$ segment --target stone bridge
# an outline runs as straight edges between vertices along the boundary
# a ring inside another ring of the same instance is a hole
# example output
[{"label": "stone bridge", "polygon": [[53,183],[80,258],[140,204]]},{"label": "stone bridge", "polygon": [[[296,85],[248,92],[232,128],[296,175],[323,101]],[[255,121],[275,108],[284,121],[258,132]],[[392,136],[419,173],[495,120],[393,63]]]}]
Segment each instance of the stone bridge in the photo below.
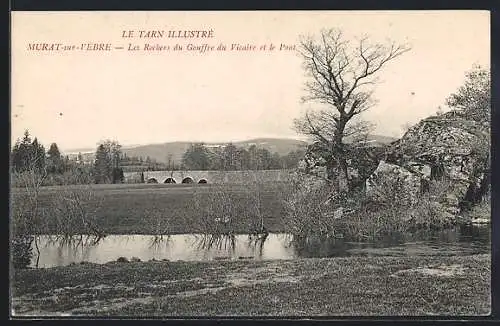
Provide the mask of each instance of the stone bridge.
[{"label": "stone bridge", "polygon": [[[144,182],[147,183],[205,183],[245,183],[251,181],[273,182],[284,181],[289,177],[291,170],[258,170],[256,171],[144,171]],[[124,177],[126,183],[137,183],[141,182],[141,172],[125,172]]]}]

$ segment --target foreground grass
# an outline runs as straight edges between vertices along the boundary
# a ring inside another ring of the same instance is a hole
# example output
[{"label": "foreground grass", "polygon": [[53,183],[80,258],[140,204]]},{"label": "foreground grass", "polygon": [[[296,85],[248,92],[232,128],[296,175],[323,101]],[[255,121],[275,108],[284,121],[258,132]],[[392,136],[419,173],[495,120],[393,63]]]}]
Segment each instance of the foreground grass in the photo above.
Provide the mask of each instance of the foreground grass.
[{"label": "foreground grass", "polygon": [[[193,211],[193,195],[196,191],[201,197],[207,196],[212,189],[212,185],[152,184],[126,184],[106,185],[94,185],[96,201],[86,203],[89,207],[98,206],[97,223],[106,234],[156,234],[158,230],[157,216],[146,213],[152,210],[161,212],[162,224],[168,224],[168,234],[193,233],[193,226],[198,224],[199,214]],[[283,208],[279,192],[274,184],[268,184],[263,188],[262,197],[262,211],[265,218],[265,226],[271,232],[282,232],[283,228],[281,221],[278,217],[282,215]],[[42,187],[40,193],[40,210],[48,223],[48,228],[43,233],[57,233],[57,229],[52,227],[54,216],[50,210],[51,206],[56,195],[83,186],[53,186],[49,187]],[[231,191],[235,198],[238,205],[237,210],[241,212],[241,216],[232,227],[236,233],[246,233],[251,232],[252,219],[244,212],[249,210],[245,200],[247,185],[231,185]],[[14,206],[16,202],[16,197],[24,191],[18,188],[12,191]]]},{"label": "foreground grass", "polygon": [[228,316],[274,315],[291,316],[338,315],[484,315],[490,313],[490,255],[476,255],[470,256],[436,257],[355,257],[328,259],[303,259],[284,261],[255,261],[251,260],[199,262],[140,262],[96,264],[83,264],[35,270],[23,270],[13,273],[12,285],[13,309],[16,315],[59,315],[63,314],[105,316]]}]

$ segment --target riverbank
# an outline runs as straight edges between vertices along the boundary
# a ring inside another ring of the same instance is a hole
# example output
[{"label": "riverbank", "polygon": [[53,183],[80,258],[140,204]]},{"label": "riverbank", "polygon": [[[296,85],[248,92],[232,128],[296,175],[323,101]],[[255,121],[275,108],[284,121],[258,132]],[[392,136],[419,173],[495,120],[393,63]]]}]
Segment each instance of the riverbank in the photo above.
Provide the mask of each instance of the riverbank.
[{"label": "riverbank", "polygon": [[474,255],[470,256],[428,257],[359,257],[257,261],[249,260],[194,262],[173,262],[161,261],[139,262],[112,262],[100,265],[87,263],[44,269],[30,269],[13,272],[11,284],[13,310],[16,316],[37,315],[134,316],[257,316],[269,315],[293,316],[392,315],[487,315],[490,311],[490,292],[491,255]]},{"label": "riverbank", "polygon": [[[213,194],[214,185],[154,184],[107,184],[103,185],[92,185],[93,195],[79,207],[88,208],[88,215],[95,216],[94,222],[104,234],[110,235],[137,234],[183,234],[197,232],[196,227],[206,225],[205,215],[194,208],[196,201],[202,204],[207,204],[206,200]],[[287,232],[283,218],[285,207],[280,183],[265,183],[260,186],[258,210],[263,218],[265,227],[268,232],[278,233]],[[248,186],[244,185],[233,184],[226,185],[225,196],[231,198],[233,215],[238,217],[232,220],[231,227],[232,233],[243,234],[254,232],[256,225],[260,225],[260,220],[247,212],[256,210],[255,204],[248,191]],[[87,186],[78,185],[74,186],[57,186],[40,188],[39,201],[39,209],[43,222],[39,234],[59,234],[54,211],[54,199],[63,194],[67,195],[74,192],[80,197],[86,197],[85,190]],[[466,218],[475,221],[490,222],[490,202],[483,202],[473,209]],[[12,205],[16,205],[16,198],[22,198],[25,190],[17,188],[12,188]],[[94,214],[94,207],[98,208]],[[84,192],[78,195],[79,190]]]}]

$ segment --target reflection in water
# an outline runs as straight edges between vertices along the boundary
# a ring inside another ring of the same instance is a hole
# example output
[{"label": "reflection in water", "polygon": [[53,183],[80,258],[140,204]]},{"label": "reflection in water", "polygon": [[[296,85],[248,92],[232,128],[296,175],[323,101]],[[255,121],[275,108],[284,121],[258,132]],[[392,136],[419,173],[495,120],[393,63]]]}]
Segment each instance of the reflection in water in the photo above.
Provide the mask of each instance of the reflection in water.
[{"label": "reflection in water", "polygon": [[199,250],[209,250],[213,249],[220,250],[226,250],[234,252],[236,248],[236,235],[231,235],[222,234],[218,235],[207,235],[195,236],[196,240],[196,248]]},{"label": "reflection in water", "polygon": [[92,248],[98,245],[105,237],[101,237],[89,235],[67,236],[48,235],[44,236],[40,236],[38,241],[42,244],[39,246],[40,254],[36,256],[36,263],[31,264],[40,267],[44,267],[41,263],[46,252],[54,252],[53,258],[57,263],[53,265],[67,265],[66,261],[69,259],[77,259],[81,258],[80,261],[84,261],[91,258]]},{"label": "reflection in water", "polygon": [[339,239],[330,237],[310,236],[306,237],[294,236],[291,240],[291,244],[293,247],[297,256],[302,257],[323,257],[342,256],[346,256],[346,249],[345,244],[343,239]]},{"label": "reflection in water", "polygon": [[64,236],[51,235],[46,236],[46,245],[52,245],[57,244],[74,248],[84,247],[88,247],[93,246],[99,243],[104,237],[89,235]]},{"label": "reflection in water", "polygon": [[269,235],[269,233],[263,233],[265,234],[257,235],[253,234],[248,236],[248,245],[249,247],[253,247],[254,249],[257,253],[257,257],[262,260],[263,254],[264,244],[266,241]]},{"label": "reflection in water", "polygon": [[169,235],[155,235],[151,237],[150,244],[150,248],[154,250],[156,250],[160,249],[160,246],[167,246],[170,244],[171,240],[171,236]]},{"label": "reflection in water", "polygon": [[137,257],[144,261],[153,259],[160,260],[167,259],[172,261],[181,260],[190,261],[211,260],[224,258],[229,259],[249,258],[262,259],[291,259],[295,256],[292,249],[285,245],[285,235],[275,234],[270,235],[267,239],[256,239],[246,235],[222,236],[206,236],[194,234],[172,235],[168,237],[158,238],[147,235],[110,235],[103,239],[93,246],[67,246],[65,242],[57,243],[46,237],[41,236],[41,250],[39,267],[49,267],[85,261],[97,263],[103,263],[116,260],[120,257]]},{"label": "reflection in water", "polygon": [[[344,239],[313,237],[296,237],[286,234],[271,234],[263,236],[247,235],[235,235],[211,236],[191,234],[163,236],[135,235],[110,235],[101,239],[83,236],[70,239],[45,236],[40,237],[40,248],[39,267],[49,267],[85,261],[99,263],[114,261],[119,257],[137,257],[144,261],[153,259],[160,260],[167,259],[173,261],[180,260],[191,261],[250,258],[255,259],[290,259],[302,257],[372,256],[374,255],[391,256],[426,255],[466,255],[482,253],[490,253],[490,226],[480,228],[456,229],[432,233],[408,234],[387,237],[372,243],[364,243],[354,242]],[[35,256],[31,266],[36,264]]]}]

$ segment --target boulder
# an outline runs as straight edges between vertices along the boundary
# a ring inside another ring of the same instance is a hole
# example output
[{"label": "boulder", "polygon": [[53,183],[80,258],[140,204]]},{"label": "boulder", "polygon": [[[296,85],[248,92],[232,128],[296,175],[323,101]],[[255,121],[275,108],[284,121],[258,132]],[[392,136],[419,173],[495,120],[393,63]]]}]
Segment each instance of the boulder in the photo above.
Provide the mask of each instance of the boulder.
[{"label": "boulder", "polygon": [[315,154],[313,151],[309,150],[305,155],[303,159],[298,163],[298,172],[326,179],[328,176],[326,166],[326,160],[323,158]]},{"label": "boulder", "polygon": [[[346,160],[348,168],[349,183],[353,186],[357,186],[363,183],[370,174],[375,170],[385,151],[385,146],[377,145],[365,145],[361,147],[357,147],[351,144],[344,144],[346,153]],[[333,158],[333,154],[330,149],[319,143],[314,143],[308,147],[304,157],[298,164],[298,170],[303,173],[325,179],[335,179],[334,163],[329,166],[330,170],[329,172],[326,162],[332,162]]]},{"label": "boulder", "polygon": [[485,129],[484,125],[473,121],[460,119],[453,115],[445,115],[427,118],[406,132],[402,138],[393,144],[391,151],[400,153],[398,162],[394,162],[400,165],[415,163],[427,165],[434,169],[433,176],[446,176],[453,180],[469,182],[479,176],[474,174],[476,167],[483,164],[489,153],[490,144],[489,140],[490,136],[489,129]]},{"label": "boulder", "polygon": [[[443,183],[439,198],[435,198],[436,202],[443,206],[443,210],[448,214],[457,215],[463,207],[463,203],[469,201],[473,198],[479,198],[486,189],[480,184],[484,184],[485,174],[489,169],[490,131],[488,125],[465,119],[456,112],[452,111],[441,115],[430,117],[423,120],[406,132],[401,139],[393,143],[389,149],[386,158],[389,163],[396,165],[420,177],[424,182],[433,181],[437,184]],[[407,186],[416,188],[416,178]]]},{"label": "boulder", "polygon": [[387,204],[391,204],[396,201],[409,206],[413,206],[417,201],[422,189],[422,177],[415,173],[411,172],[403,167],[381,161],[376,169],[371,176],[367,179],[365,184],[366,188],[366,194],[367,198],[375,202]]},{"label": "boulder", "polygon": [[431,166],[428,166],[430,165],[424,163],[418,162],[409,161],[403,166],[409,171],[419,175],[420,176],[425,180],[430,180],[431,176]]}]

